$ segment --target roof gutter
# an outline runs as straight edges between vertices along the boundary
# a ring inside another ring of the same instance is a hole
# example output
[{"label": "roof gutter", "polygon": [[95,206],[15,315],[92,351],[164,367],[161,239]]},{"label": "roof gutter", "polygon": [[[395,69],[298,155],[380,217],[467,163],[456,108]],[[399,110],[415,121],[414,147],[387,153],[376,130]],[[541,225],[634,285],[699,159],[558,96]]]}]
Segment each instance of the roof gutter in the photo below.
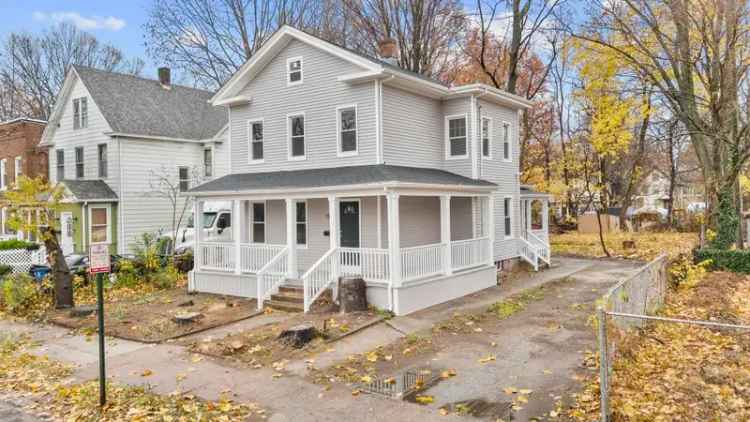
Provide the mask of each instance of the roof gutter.
[{"label": "roof gutter", "polygon": [[149,135],[131,134],[119,132],[104,132],[104,135],[121,139],[133,139],[137,140],[141,139],[152,140],[157,140],[173,142],[192,143],[196,143],[201,144],[206,142],[206,140],[191,139],[162,136],[154,135]]}]

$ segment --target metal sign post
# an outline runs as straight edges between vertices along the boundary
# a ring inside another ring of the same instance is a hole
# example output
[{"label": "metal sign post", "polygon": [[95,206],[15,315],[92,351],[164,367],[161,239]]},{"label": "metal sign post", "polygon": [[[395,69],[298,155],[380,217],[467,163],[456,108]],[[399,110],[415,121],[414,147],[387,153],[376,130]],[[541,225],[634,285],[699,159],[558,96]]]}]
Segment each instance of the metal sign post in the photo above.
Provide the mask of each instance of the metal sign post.
[{"label": "metal sign post", "polygon": [[90,262],[89,272],[96,275],[97,291],[97,309],[99,342],[99,378],[100,406],[106,406],[106,382],[105,359],[104,307],[103,287],[104,279],[104,274],[110,272],[110,264],[109,245],[105,244],[90,245],[90,249],[89,264]]}]

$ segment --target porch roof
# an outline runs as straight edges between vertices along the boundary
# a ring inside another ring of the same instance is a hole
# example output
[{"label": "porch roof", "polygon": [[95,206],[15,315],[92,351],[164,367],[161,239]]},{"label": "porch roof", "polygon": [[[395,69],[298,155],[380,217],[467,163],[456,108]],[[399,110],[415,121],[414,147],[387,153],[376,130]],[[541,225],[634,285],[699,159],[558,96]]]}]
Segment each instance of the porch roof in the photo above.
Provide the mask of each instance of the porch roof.
[{"label": "porch roof", "polygon": [[521,185],[520,190],[520,195],[523,197],[540,197],[547,198],[552,196],[548,193],[535,191],[530,187],[526,185]]},{"label": "porch roof", "polygon": [[437,169],[397,166],[381,164],[373,165],[356,166],[256,173],[230,174],[190,189],[187,194],[197,195],[281,190],[360,186],[367,185],[420,186],[438,186],[456,189],[468,188],[492,190],[497,186],[489,181],[474,179]]},{"label": "porch roof", "polygon": [[116,193],[111,188],[107,183],[101,180],[72,180],[67,179],[59,181],[67,190],[70,195],[70,200],[74,201],[103,201],[112,202],[117,201],[118,197]]}]

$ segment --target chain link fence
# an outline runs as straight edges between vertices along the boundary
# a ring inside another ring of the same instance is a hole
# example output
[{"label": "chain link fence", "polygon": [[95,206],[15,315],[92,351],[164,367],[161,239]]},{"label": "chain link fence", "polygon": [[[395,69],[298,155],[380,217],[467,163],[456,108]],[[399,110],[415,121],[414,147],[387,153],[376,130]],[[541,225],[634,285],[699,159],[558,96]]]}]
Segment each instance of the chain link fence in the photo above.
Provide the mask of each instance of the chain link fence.
[{"label": "chain link fence", "polygon": [[602,298],[597,309],[599,352],[601,422],[608,422],[610,418],[610,404],[611,382],[613,364],[618,355],[618,339],[622,338],[622,331],[655,323],[684,324],[722,330],[750,333],[750,326],[723,323],[719,322],[662,317],[656,314],[665,303],[667,291],[668,256],[661,255],[641,268],[635,273],[612,287]]}]

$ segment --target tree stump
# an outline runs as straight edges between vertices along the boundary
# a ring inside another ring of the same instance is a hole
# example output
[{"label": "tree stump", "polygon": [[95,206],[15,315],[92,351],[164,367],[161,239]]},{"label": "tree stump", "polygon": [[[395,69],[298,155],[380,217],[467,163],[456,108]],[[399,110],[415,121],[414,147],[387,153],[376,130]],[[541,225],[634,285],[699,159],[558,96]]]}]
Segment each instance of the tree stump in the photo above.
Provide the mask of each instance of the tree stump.
[{"label": "tree stump", "polygon": [[634,240],[623,240],[622,243],[623,249],[627,250],[632,249],[636,249],[636,244]]},{"label": "tree stump", "polygon": [[296,348],[301,348],[306,344],[313,340],[318,334],[317,330],[310,324],[301,324],[285,330],[281,332],[277,339],[279,341],[283,344],[289,346]]},{"label": "tree stump", "polygon": [[96,313],[96,305],[82,305],[70,309],[70,316],[74,318],[81,318],[86,317],[95,313]]},{"label": "tree stump", "polygon": [[185,313],[181,313],[174,316],[173,319],[177,324],[189,324],[197,322],[201,318],[203,317],[203,314],[196,312],[187,312]]},{"label": "tree stump", "polygon": [[342,277],[340,282],[339,295],[340,309],[342,313],[356,312],[359,311],[366,311],[368,307],[366,295],[366,283],[361,277]]}]

